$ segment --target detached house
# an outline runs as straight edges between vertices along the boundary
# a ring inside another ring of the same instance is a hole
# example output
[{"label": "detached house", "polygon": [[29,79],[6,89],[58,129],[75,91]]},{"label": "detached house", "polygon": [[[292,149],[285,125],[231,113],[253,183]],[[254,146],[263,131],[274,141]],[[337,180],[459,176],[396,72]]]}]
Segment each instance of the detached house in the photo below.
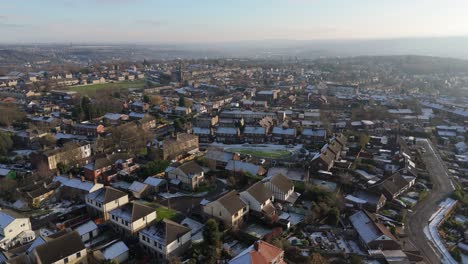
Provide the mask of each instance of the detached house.
[{"label": "detached house", "polygon": [[185,253],[191,247],[191,229],[185,226],[167,219],[164,219],[144,229],[139,232],[139,241],[143,248],[145,250],[153,256],[155,256],[158,263],[165,263],[169,257],[176,257]]},{"label": "detached house", "polygon": [[198,188],[200,184],[204,181],[204,171],[202,167],[198,165],[195,161],[190,161],[185,163],[174,169],[168,172],[168,177],[172,183],[178,185],[180,184],[183,189],[192,190]]},{"label": "detached house", "polygon": [[132,235],[139,231],[147,226],[156,219],[156,212],[154,208],[135,202],[131,202],[121,206],[109,212],[111,222],[115,230],[120,233],[124,233],[128,235]]},{"label": "detached house", "polygon": [[128,195],[124,192],[118,190],[111,187],[105,187],[91,193],[86,196],[86,203],[91,215],[96,215],[103,218],[104,221],[109,220],[110,217],[109,212],[118,207],[127,204],[129,201]]},{"label": "detached house", "polygon": [[273,194],[268,188],[264,186],[262,182],[257,182],[247,189],[247,190],[240,193],[240,198],[248,205],[251,212],[262,218],[266,218],[269,221],[274,221],[277,217],[275,208],[273,204],[274,198]]},{"label": "detached house", "polygon": [[240,227],[245,220],[249,211],[249,206],[240,198],[238,192],[233,190],[225,194],[216,200],[215,200],[204,205],[203,210],[205,214],[208,218],[214,218],[221,222],[226,228],[232,227],[236,228]]}]

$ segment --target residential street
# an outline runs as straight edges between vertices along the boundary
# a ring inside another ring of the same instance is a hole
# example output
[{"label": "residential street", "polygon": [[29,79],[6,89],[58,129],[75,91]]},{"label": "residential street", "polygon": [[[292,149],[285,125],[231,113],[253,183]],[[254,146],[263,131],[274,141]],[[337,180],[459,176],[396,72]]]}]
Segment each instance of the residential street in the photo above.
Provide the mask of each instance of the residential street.
[{"label": "residential street", "polygon": [[440,202],[451,194],[454,190],[449,176],[443,164],[443,162],[436,152],[433,145],[425,139],[422,139],[417,142],[427,150],[422,156],[424,162],[430,175],[433,186],[432,191],[428,193],[427,197],[413,208],[413,212],[408,214],[406,221],[407,231],[409,238],[413,245],[421,251],[421,255],[425,258],[428,263],[440,264],[440,258],[439,254],[435,249],[424,233],[424,229],[432,215],[434,214],[437,209]]}]

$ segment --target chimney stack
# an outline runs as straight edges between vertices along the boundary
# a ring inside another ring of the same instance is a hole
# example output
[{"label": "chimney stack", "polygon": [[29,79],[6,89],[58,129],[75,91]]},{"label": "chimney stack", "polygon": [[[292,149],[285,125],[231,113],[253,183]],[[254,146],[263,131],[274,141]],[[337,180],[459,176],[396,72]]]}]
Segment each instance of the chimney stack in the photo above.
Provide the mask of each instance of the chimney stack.
[{"label": "chimney stack", "polygon": [[82,174],[81,177],[80,177],[82,182],[85,182],[85,178]]},{"label": "chimney stack", "polygon": [[258,251],[259,249],[259,244],[260,242],[259,241],[255,241],[254,243],[254,247],[255,251]]}]

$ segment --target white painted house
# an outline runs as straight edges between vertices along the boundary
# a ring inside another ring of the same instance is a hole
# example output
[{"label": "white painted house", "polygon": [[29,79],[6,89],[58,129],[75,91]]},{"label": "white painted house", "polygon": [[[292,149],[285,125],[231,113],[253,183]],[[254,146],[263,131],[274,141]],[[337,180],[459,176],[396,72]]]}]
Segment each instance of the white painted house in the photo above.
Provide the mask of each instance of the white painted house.
[{"label": "white painted house", "polygon": [[30,219],[19,214],[13,211],[8,210],[4,209],[5,210],[0,210],[0,248],[4,249],[8,249],[16,245],[23,244],[33,241],[35,238],[35,234],[32,230]]},{"label": "white painted house", "polygon": [[114,209],[120,206],[127,204],[129,201],[128,195],[124,192],[118,190],[111,187],[106,187],[98,190],[87,195],[86,196],[86,203],[91,212],[97,212],[99,216],[103,217],[105,220],[109,220],[109,212]]},{"label": "white painted house", "polygon": [[169,257],[179,256],[186,252],[191,246],[191,229],[187,227],[167,219],[164,219],[144,229],[139,232],[139,241],[140,243],[146,251],[157,258],[157,263],[165,263]]},{"label": "white painted house", "polygon": [[250,187],[246,190],[240,193],[240,198],[249,206],[250,210],[269,217],[276,215],[276,210],[273,204],[274,198],[273,193],[269,189],[264,186],[262,182],[257,182]]},{"label": "white painted house", "polygon": [[293,203],[296,201],[299,196],[294,190],[294,186],[291,180],[287,178],[281,174],[277,174],[270,177],[264,179],[264,184],[273,194],[275,199],[281,201]]},{"label": "white painted house", "polygon": [[110,216],[110,220],[112,224],[116,231],[122,233],[130,235],[134,234],[140,230],[144,228],[156,220],[157,215],[155,209],[151,207],[135,202],[132,202],[124,205],[113,210],[109,212]]}]

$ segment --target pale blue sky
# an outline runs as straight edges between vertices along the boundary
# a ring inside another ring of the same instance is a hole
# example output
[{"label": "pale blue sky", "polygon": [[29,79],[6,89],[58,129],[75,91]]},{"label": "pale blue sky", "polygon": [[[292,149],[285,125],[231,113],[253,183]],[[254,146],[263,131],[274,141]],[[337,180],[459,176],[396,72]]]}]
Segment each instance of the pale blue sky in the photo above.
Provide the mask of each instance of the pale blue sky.
[{"label": "pale blue sky", "polygon": [[0,42],[139,42],[172,43],[225,42],[252,40],[284,39],[293,40],[337,39],[364,39],[433,36],[468,36],[468,0],[462,0],[167,0],[163,1],[155,0],[0,0]]}]

